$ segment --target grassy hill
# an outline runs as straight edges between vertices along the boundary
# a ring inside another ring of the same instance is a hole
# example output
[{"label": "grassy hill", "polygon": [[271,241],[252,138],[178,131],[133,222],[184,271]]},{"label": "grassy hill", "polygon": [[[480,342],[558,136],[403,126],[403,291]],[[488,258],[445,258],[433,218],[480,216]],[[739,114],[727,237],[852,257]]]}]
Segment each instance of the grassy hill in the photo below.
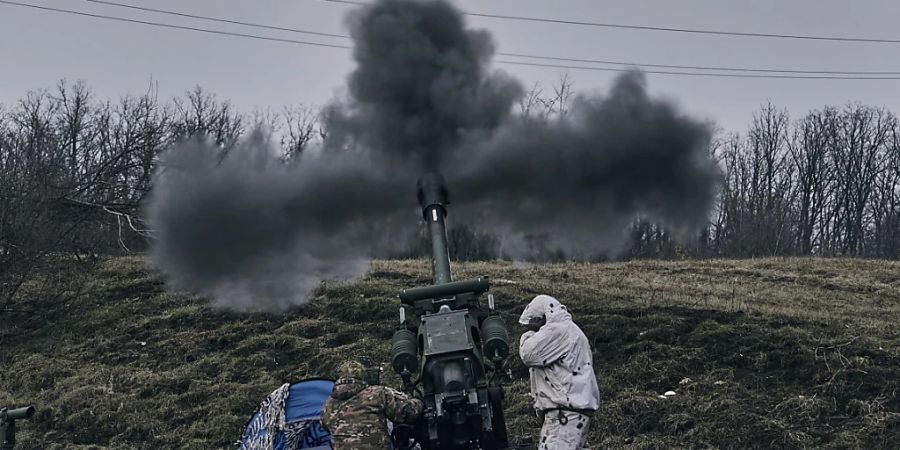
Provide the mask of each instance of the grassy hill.
[{"label": "grassy hill", "polygon": [[[503,262],[454,265],[456,279],[486,274],[498,281],[493,291],[510,324],[534,294],[549,293],[564,301],[591,341],[603,400],[589,439],[594,448],[751,447],[818,448],[900,448],[900,263],[852,260],[766,259],[742,261],[642,262],[526,266]],[[203,299],[166,293],[161,275],[145,269],[141,257],[106,259],[86,269],[61,263],[47,270],[47,281],[29,284],[12,304],[0,306],[0,405],[34,403],[39,410],[34,419],[20,426],[19,449],[201,449],[232,448],[246,420],[266,394],[284,382],[312,376],[331,376],[343,357],[365,352],[388,361],[389,341],[397,319],[397,290],[429,282],[430,269],[426,261],[378,261],[363,280],[324,283],[310,303],[279,314],[235,314],[211,309]],[[507,415],[512,436],[537,435],[540,426],[526,401],[527,371],[516,358],[511,358],[515,382],[508,388]],[[659,398],[668,389],[678,392],[674,397]],[[88,279],[80,288],[73,280]]]}]

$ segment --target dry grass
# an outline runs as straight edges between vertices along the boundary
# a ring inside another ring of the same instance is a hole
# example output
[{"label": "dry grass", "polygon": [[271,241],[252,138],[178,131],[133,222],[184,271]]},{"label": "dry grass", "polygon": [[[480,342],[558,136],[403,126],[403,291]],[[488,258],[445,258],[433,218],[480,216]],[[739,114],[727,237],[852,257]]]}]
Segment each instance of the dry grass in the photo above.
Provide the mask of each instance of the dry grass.
[{"label": "dry grass", "polygon": [[[607,264],[559,264],[532,266],[498,262],[453,265],[457,279],[485,274],[498,281],[492,290],[511,323],[533,294],[550,293],[565,302],[592,342],[603,400],[590,437],[595,448],[637,448],[782,447],[791,448],[900,448],[900,263],[814,259],[765,259],[740,261],[634,262]],[[202,299],[166,293],[161,275],[145,270],[141,258],[114,258],[96,264],[82,293],[43,298],[41,286],[27,286],[0,321],[0,405],[34,403],[39,411],[35,419],[20,428],[20,449],[82,449],[231,448],[258,402],[280,382],[332,374],[341,357],[366,352],[386,361],[398,305],[393,295],[400,289],[427,283],[431,272],[425,261],[383,261],[374,263],[368,276],[355,282],[325,282],[312,302],[281,314],[238,315],[210,309]],[[525,398],[527,370],[512,358],[514,381],[508,391],[507,414],[512,435],[536,434],[539,426]],[[660,393],[674,389],[678,395],[661,400]],[[63,266],[57,279],[68,280]]]}]

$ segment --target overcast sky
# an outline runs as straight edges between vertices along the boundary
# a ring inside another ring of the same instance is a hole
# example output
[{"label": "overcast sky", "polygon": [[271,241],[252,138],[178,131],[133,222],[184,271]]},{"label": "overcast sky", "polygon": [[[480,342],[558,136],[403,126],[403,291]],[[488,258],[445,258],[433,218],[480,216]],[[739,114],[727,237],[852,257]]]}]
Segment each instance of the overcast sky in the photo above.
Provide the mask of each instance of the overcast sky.
[{"label": "overcast sky", "polygon": [[[144,93],[152,80],[158,83],[160,95],[168,99],[199,84],[247,111],[296,103],[322,104],[339,92],[352,65],[348,50],[264,41],[131,24],[0,4],[0,103],[12,104],[31,89],[53,86],[59,79],[84,80],[99,98],[116,98],[126,93]],[[810,70],[900,71],[900,44],[858,43],[716,36],[616,29],[469,17],[470,26],[491,30],[501,52],[612,60],[641,63]],[[899,39],[900,2],[887,0],[838,1],[834,0],[640,0],[618,1],[586,0],[453,0],[465,11],[559,19],[656,26],[788,34],[851,36]],[[696,116],[713,119],[728,130],[745,130],[755,109],[770,99],[796,117],[813,108],[856,101],[900,111],[900,80],[807,80],[712,78],[650,74],[648,78],[651,91],[674,100]],[[314,0],[111,0],[122,3],[321,32],[346,33],[342,16],[353,6]],[[205,28],[346,45],[346,39],[311,36],[180,18],[95,4],[81,0],[15,0],[24,3]],[[529,85],[538,82],[551,85],[568,70],[555,68],[496,65]],[[578,90],[606,90],[613,73],[568,69]]]}]

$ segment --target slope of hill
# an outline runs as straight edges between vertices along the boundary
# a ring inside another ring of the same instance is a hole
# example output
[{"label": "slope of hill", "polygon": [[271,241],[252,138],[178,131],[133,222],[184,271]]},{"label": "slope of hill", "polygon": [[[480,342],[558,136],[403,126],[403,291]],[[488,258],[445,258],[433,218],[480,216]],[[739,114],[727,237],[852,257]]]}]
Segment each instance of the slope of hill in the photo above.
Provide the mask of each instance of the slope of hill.
[{"label": "slope of hill", "polygon": [[[502,262],[453,265],[457,279],[484,274],[497,280],[494,291],[510,325],[533,294],[549,293],[563,300],[592,342],[603,402],[589,440],[597,448],[737,447],[834,448],[900,448],[900,263],[854,260],[764,259],[743,261],[642,262],[527,266]],[[324,283],[311,302],[279,314],[237,314],[211,309],[203,299],[166,293],[161,275],[145,269],[141,257],[103,259],[86,272],[63,265],[50,269],[55,289],[31,283],[0,315],[0,405],[34,403],[39,409],[34,419],[20,426],[18,449],[83,449],[232,448],[247,418],[266,394],[285,381],[331,375],[343,357],[365,352],[388,361],[389,341],[397,319],[397,290],[429,282],[430,271],[426,261],[378,261],[361,281]],[[537,435],[540,426],[527,401],[527,370],[511,357],[514,380],[507,393],[507,416],[512,436]],[[85,276],[88,282],[77,290],[70,281]],[[670,389],[677,395],[659,398]]]}]

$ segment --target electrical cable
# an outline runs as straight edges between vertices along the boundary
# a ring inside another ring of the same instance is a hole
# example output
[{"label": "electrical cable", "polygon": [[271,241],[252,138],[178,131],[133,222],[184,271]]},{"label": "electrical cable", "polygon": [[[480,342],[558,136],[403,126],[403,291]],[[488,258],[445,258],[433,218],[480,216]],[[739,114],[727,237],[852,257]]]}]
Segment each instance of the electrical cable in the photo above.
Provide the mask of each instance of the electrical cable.
[{"label": "electrical cable", "polygon": [[[326,47],[330,48],[351,49],[349,45],[332,44],[281,38],[187,26],[98,14],[84,12],[23,3],[7,0],[0,0],[0,4],[24,7],[101,19],[169,28],[213,34],[294,44]],[[740,74],[697,72],[681,72],[658,70],[641,70],[649,74],[714,77],[743,78],[798,79],[859,80],[900,80],[900,76],[844,76],[822,75],[776,75],[754,74]],[[626,72],[639,69],[623,69],[538,63],[503,60],[494,60],[497,64],[596,71],[617,72]],[[628,63],[617,63],[624,65]],[[884,72],[890,74],[894,72]]]},{"label": "electrical cable", "polygon": [[[746,32],[715,30],[708,30],[672,27],[649,26],[628,24],[593,22],[509,15],[467,12],[463,12],[464,15],[479,17],[523,21],[610,28],[629,29],[637,30],[717,35],[770,38],[828,41],[874,43],[885,43],[896,44],[900,43],[900,39],[855,37],[823,36],[812,35]],[[366,6],[371,3],[354,0],[319,0],[326,2],[362,6]]]},{"label": "electrical cable", "polygon": [[[495,52],[499,56],[542,60],[600,64],[633,67],[648,67],[669,69],[764,73],[808,74],[825,75],[900,75],[899,71],[855,71],[821,70],[775,69],[740,67],[687,65],[629,62],[595,59],[562,57],[521,53],[501,52]],[[328,33],[302,29],[281,27],[272,25],[246,22],[161,9],[141,7],[133,5],[103,0],[85,0],[87,2],[163,14],[216,22],[235,24],[259,28],[348,39],[352,38],[347,34]]]}]

